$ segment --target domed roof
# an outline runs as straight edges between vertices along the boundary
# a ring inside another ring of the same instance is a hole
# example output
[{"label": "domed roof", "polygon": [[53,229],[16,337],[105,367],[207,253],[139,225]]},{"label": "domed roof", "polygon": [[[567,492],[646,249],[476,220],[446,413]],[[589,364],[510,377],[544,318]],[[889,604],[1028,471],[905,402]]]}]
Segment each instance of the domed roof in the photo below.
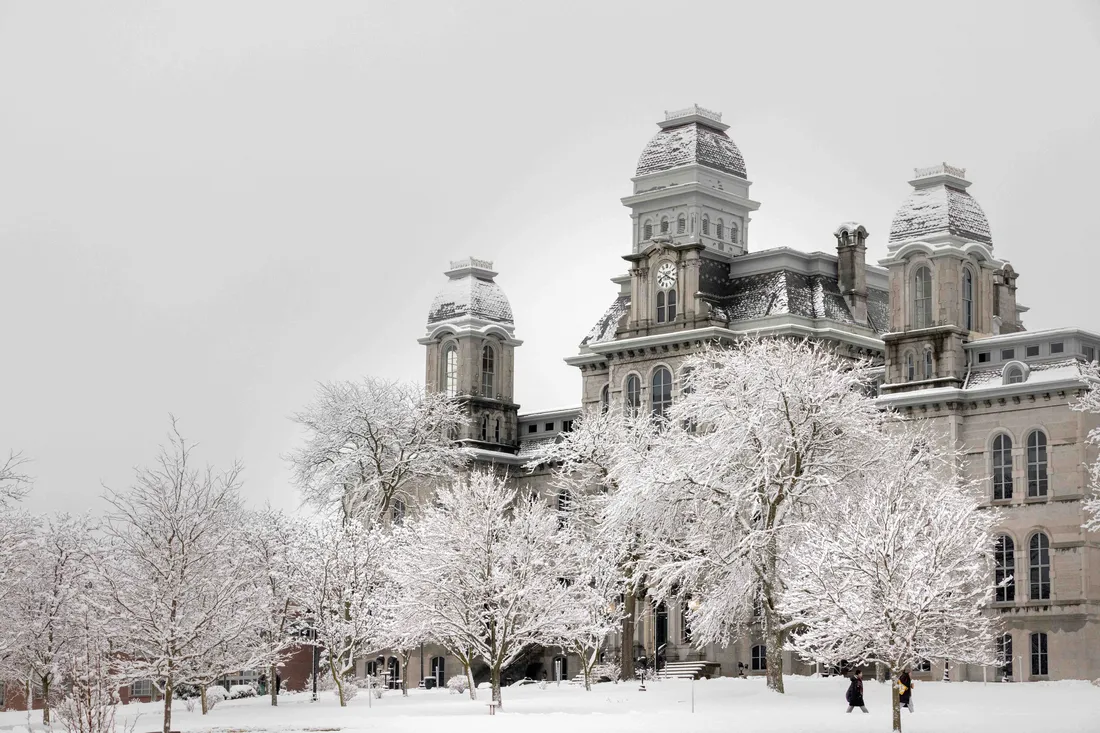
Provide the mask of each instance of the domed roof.
[{"label": "domed roof", "polygon": [[441,291],[434,297],[428,316],[428,324],[470,318],[509,325],[513,324],[513,316],[510,304],[503,290],[493,279],[497,273],[491,270],[493,262],[472,258],[453,262],[446,273],[448,280]]},{"label": "domed roof", "polygon": [[674,112],[667,112],[665,121],[657,124],[662,128],[648,143],[640,156],[636,172],[638,176],[655,173],[694,163],[725,172],[738,177],[747,178],[745,162],[739,148],[725,133],[729,126],[721,123],[721,114],[695,106]]},{"label": "domed roof", "polygon": [[992,238],[989,223],[979,204],[966,190],[971,184],[965,177],[965,169],[950,166],[946,164],[915,170],[915,178],[909,182],[914,189],[896,212],[889,233],[889,244],[918,239],[936,234],[950,234],[967,240],[980,242],[992,246]]}]

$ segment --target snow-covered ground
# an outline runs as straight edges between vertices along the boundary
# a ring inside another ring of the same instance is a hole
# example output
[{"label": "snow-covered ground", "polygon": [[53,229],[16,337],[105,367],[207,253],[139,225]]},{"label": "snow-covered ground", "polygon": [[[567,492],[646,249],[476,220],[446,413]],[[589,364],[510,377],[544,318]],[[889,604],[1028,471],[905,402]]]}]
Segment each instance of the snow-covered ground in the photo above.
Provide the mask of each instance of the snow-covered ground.
[{"label": "snow-covered ground", "polygon": [[[323,693],[318,703],[311,703],[307,694],[283,695],[278,708],[272,708],[266,698],[223,702],[206,717],[179,704],[173,711],[173,730],[220,733],[353,731],[384,730],[388,733],[421,733],[427,729],[458,733],[503,732],[512,733],[644,733],[661,730],[681,733],[687,724],[692,732],[815,732],[890,731],[889,687],[870,680],[864,684],[869,714],[845,714],[846,679],[787,677],[785,697],[767,691],[762,678],[655,682],[643,693],[636,684],[600,684],[587,693],[582,688],[565,684],[540,689],[533,685],[504,689],[505,710],[490,719],[487,705],[489,690],[480,690],[477,702],[444,690],[412,690],[407,698],[388,691],[382,699],[369,701],[363,693],[341,710],[331,692]],[[916,684],[914,701],[917,713],[903,712],[903,729],[914,733],[956,731],[971,733],[1100,733],[1100,688],[1078,681],[1050,683],[1000,684],[928,682]],[[134,731],[144,733],[161,729],[160,707],[156,703],[125,706],[125,719],[140,714]],[[0,713],[0,729],[21,733],[27,722],[26,712]]]}]

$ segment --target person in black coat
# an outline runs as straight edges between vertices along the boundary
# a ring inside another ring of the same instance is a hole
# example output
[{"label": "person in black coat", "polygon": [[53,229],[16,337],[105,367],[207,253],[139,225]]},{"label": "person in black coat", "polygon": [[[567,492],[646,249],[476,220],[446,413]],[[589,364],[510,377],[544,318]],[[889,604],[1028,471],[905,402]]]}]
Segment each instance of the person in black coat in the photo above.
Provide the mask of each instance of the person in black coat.
[{"label": "person in black coat", "polygon": [[900,685],[900,693],[899,697],[901,707],[907,707],[913,713],[912,698],[912,681],[908,668],[899,676],[898,681]]},{"label": "person in black coat", "polygon": [[846,699],[849,706],[846,712],[851,713],[854,708],[859,707],[865,713],[869,712],[865,705],[863,695],[863,689],[862,670],[857,669],[854,674],[850,679],[850,685],[846,694]]}]

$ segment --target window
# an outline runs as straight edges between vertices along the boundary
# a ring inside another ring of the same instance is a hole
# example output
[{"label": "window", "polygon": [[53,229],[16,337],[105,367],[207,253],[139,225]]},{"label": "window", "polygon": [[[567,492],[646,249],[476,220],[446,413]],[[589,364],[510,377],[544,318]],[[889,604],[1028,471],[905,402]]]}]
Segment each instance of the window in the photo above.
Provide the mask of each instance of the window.
[{"label": "window", "polygon": [[1040,349],[1038,345],[1029,345],[1025,347],[1025,353],[1026,357],[1038,357],[1040,353]]},{"label": "window", "polygon": [[1047,495],[1048,483],[1048,470],[1047,439],[1045,433],[1039,430],[1033,430],[1028,434],[1027,441],[1027,497],[1043,497]]},{"label": "window", "polygon": [[990,361],[991,353],[989,352],[979,352],[978,355],[978,363],[987,363]]},{"label": "window", "polygon": [[435,680],[437,687],[442,687],[445,681],[445,658],[441,656],[431,657],[430,663],[431,675]]},{"label": "window", "polygon": [[133,697],[152,697],[152,684],[151,680],[138,680],[131,685],[130,694]]},{"label": "window", "polygon": [[391,511],[391,516],[392,524],[396,526],[403,524],[406,512],[406,504],[401,498],[395,498]]},{"label": "window", "polygon": [[1010,365],[1004,370],[1003,383],[1006,384],[1012,384],[1023,383],[1025,380],[1025,375],[1023,369],[1017,365]]},{"label": "window", "polygon": [[914,307],[913,326],[918,329],[930,327],[932,323],[932,281],[930,268],[922,266],[917,268],[914,275]]},{"label": "window", "polygon": [[494,397],[494,352],[491,346],[485,345],[482,352],[482,396],[487,397]]},{"label": "window", "polygon": [[666,296],[664,291],[658,291],[656,298],[656,312],[657,310],[656,319],[658,323],[662,323],[666,322]]},{"label": "window", "polygon": [[369,660],[366,664],[366,672],[367,676],[372,677],[377,677],[379,674],[379,662],[376,660]]},{"label": "window", "polygon": [[652,414],[659,418],[663,418],[672,402],[672,376],[668,369],[661,367],[653,373],[651,401],[652,405]]},{"label": "window", "polygon": [[549,422],[545,423],[545,430],[548,431],[553,431],[555,427],[555,423],[553,422]]},{"label": "window", "polygon": [[734,243],[739,243],[739,226],[735,223],[730,223],[730,241]]},{"label": "window", "polygon": [[668,643],[668,612],[666,603],[662,602],[654,608],[655,632],[655,644],[658,648]]},{"label": "window", "polygon": [[704,215],[702,219],[702,234],[709,236],[710,234],[710,224],[708,216]]},{"label": "window", "polygon": [[573,428],[573,420],[563,420],[562,427],[562,432],[571,432]]},{"label": "window", "polygon": [[916,377],[914,356],[912,352],[906,354],[906,381],[914,381]]},{"label": "window", "polygon": [[495,420],[494,435],[494,442],[500,443],[501,438],[501,426],[499,418]]},{"label": "window", "polygon": [[683,644],[690,644],[692,637],[690,618],[690,611],[688,603],[684,603],[681,608],[681,635]]},{"label": "window", "polygon": [[653,227],[651,223],[645,222],[643,229],[643,240],[648,240],[652,238],[653,234]]},{"label": "window", "polygon": [[963,324],[966,330],[974,330],[973,275],[971,270],[965,268],[963,282]]},{"label": "window", "polygon": [[1012,498],[1013,485],[1012,468],[1012,440],[1007,434],[1000,434],[994,439],[992,448],[993,488],[993,500],[1007,500]]},{"label": "window", "polygon": [[641,390],[640,385],[640,380],[637,375],[631,375],[627,377],[625,393],[625,406],[629,415],[636,416],[640,409]]},{"label": "window", "polygon": [[527,426],[527,430],[528,434],[533,434],[537,433],[537,424],[530,424]]},{"label": "window", "polygon": [[601,390],[600,399],[601,412],[606,413],[609,408],[609,385],[604,385]]},{"label": "window", "polygon": [[918,662],[916,667],[916,671],[921,672],[931,672],[931,664],[930,660],[923,659]]},{"label": "window", "polygon": [[1054,343],[1051,343],[1049,350],[1050,354],[1059,354],[1064,352],[1064,346],[1063,342],[1058,342]]},{"label": "window", "polygon": [[663,234],[667,234],[669,231],[669,223],[667,217],[662,217],[660,224],[660,232]]},{"label": "window", "polygon": [[400,663],[396,657],[389,657],[387,665],[387,687],[390,689],[397,689],[400,685]]},{"label": "window", "polygon": [[1011,360],[1015,358],[1014,349],[1002,349],[1000,353],[1000,360]]},{"label": "window", "polygon": [[667,318],[668,322],[674,321],[676,317],[676,289],[670,289],[667,294]]},{"label": "window", "polygon": [[557,504],[556,509],[558,517],[558,527],[561,528],[565,526],[567,522],[569,512],[571,508],[571,498],[567,492],[563,491],[557,495]]},{"label": "window", "polygon": [[458,363],[457,348],[454,343],[448,343],[444,348],[442,359],[442,378],[441,380],[444,394],[449,397],[453,397],[457,395],[458,389]]},{"label": "window", "polygon": [[1048,657],[1047,634],[1040,632],[1030,634],[1031,658],[1031,676],[1046,676],[1049,674],[1048,665]]},{"label": "window", "polygon": [[657,294],[657,323],[674,322],[676,315],[676,292],[674,288],[667,291],[659,291]]},{"label": "window", "polygon": [[1006,633],[1000,636],[998,640],[998,647],[999,655],[1003,662],[1001,668],[1002,676],[1008,678],[1012,678],[1013,660],[1013,648],[1011,635]]},{"label": "window", "polygon": [[1091,363],[1096,361],[1096,352],[1095,347],[1089,346],[1085,346],[1083,349],[1083,353],[1087,362]]},{"label": "window", "polygon": [[1014,544],[1012,538],[1006,535],[1001,535],[996,538],[994,550],[995,570],[995,602],[1011,602],[1015,600],[1014,567],[1015,569]]},{"label": "window", "polygon": [[[681,395],[690,395],[693,390],[693,385],[691,381],[692,368],[686,366],[681,372],[680,382],[681,386]],[[684,421],[683,428],[689,432],[695,432],[697,429],[697,420],[693,417]]]},{"label": "window", "polygon": [[933,356],[931,350],[925,350],[924,354],[923,375],[923,379],[927,380],[933,378]]},{"label": "window", "polygon": [[559,682],[563,680],[568,681],[568,677],[567,658],[563,655],[554,656],[552,663],[552,673],[554,676],[554,680]]},{"label": "window", "polygon": [[484,441],[488,439],[488,426],[489,420],[488,416],[483,416],[481,424],[481,440]]},{"label": "window", "polygon": [[1050,573],[1049,540],[1045,533],[1040,532],[1033,535],[1029,543],[1029,600],[1050,600]]},{"label": "window", "polygon": [[765,671],[767,668],[766,649],[766,645],[754,645],[751,650],[751,663],[750,668],[754,671]]},{"label": "window", "polygon": [[715,237],[718,239],[724,239],[724,226],[723,222],[720,218],[716,223],[716,228]]},{"label": "window", "polygon": [[677,220],[677,234],[684,234],[686,230],[686,217],[681,214]]}]

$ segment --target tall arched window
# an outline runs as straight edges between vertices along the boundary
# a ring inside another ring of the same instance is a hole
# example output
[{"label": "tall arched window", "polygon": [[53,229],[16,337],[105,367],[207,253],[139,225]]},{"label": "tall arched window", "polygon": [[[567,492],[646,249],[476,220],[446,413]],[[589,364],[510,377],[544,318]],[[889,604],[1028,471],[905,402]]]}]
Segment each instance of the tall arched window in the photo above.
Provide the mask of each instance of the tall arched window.
[{"label": "tall arched window", "polygon": [[391,514],[392,524],[396,526],[403,524],[406,512],[406,504],[401,498],[395,498],[392,505]]},{"label": "tall arched window", "polygon": [[656,319],[658,323],[662,323],[666,322],[666,297],[664,291],[658,291],[656,297]]},{"label": "tall arched window", "polygon": [[628,376],[626,383],[624,399],[627,413],[632,416],[636,416],[639,412],[641,395],[640,380],[637,375],[632,374]]},{"label": "tall arched window", "polygon": [[1050,574],[1049,539],[1045,533],[1039,532],[1031,537],[1029,544],[1029,600],[1049,600],[1051,591]]},{"label": "tall arched window", "polygon": [[663,419],[672,403],[672,376],[668,369],[661,367],[654,372],[652,379],[652,390],[651,395],[652,415]]},{"label": "tall arched window", "polygon": [[444,394],[449,397],[453,397],[457,395],[458,389],[458,363],[457,348],[454,343],[449,343],[444,346],[441,362],[441,381]]},{"label": "tall arched window", "polygon": [[493,348],[489,345],[484,345],[482,353],[482,396],[487,397],[493,397],[495,393],[494,389],[495,357]]},{"label": "tall arched window", "polygon": [[684,234],[686,231],[686,218],[682,213],[677,220],[677,234]]},{"label": "tall arched window", "polygon": [[905,365],[906,381],[914,381],[916,377],[915,358],[913,352],[907,352],[905,359]]},{"label": "tall arched window", "polygon": [[1030,633],[1031,671],[1031,676],[1045,676],[1049,674],[1048,661],[1047,634],[1042,632]]},{"label": "tall arched window", "polygon": [[1028,497],[1042,497],[1047,495],[1048,485],[1048,472],[1047,439],[1045,433],[1039,430],[1033,430],[1027,436],[1027,475]]},{"label": "tall arched window", "polygon": [[495,420],[494,435],[494,441],[500,444],[501,436],[501,424],[499,418]]},{"label": "tall arched window", "polygon": [[752,671],[766,671],[767,667],[766,650],[766,645],[754,645],[751,650],[751,663],[750,667]]},{"label": "tall arched window", "polygon": [[666,307],[667,311],[666,318],[667,322],[675,321],[677,309],[677,298],[675,289],[671,289],[666,292],[667,305]]},{"label": "tall arched window", "polygon": [[725,233],[723,220],[719,219],[716,223],[716,228],[715,237],[720,240],[724,238]]},{"label": "tall arched window", "polygon": [[488,428],[489,420],[488,416],[483,416],[481,424],[481,440],[485,441],[488,440]]},{"label": "tall arched window", "polygon": [[739,243],[739,226],[735,223],[730,223],[730,241],[734,243]]},{"label": "tall arched window", "polygon": [[996,538],[994,551],[995,569],[995,602],[1013,602],[1015,597],[1014,567],[1015,569],[1014,544],[1012,538],[1006,535],[1000,535]]},{"label": "tall arched window", "polygon": [[605,385],[601,388],[600,399],[600,404],[601,412],[606,413],[609,408],[609,385]]},{"label": "tall arched window", "polygon": [[912,319],[914,328],[926,328],[932,326],[932,278],[930,269],[924,265],[915,270],[913,285],[913,294],[914,314]]},{"label": "tall arched window", "polygon": [[710,234],[710,225],[709,218],[706,214],[702,218],[702,234],[709,236]]},{"label": "tall arched window", "polygon": [[974,330],[974,310],[973,275],[971,270],[968,267],[964,272],[962,292],[963,300],[963,325],[966,330]]},{"label": "tall arched window", "polygon": [[[691,380],[691,375],[692,371],[691,367],[684,367],[681,372],[680,382],[681,386],[681,395],[690,395],[693,390],[693,384]],[[696,418],[692,417],[684,421],[684,429],[690,432],[695,432],[697,428],[697,423]]]},{"label": "tall arched window", "polygon": [[1012,465],[1012,440],[1008,435],[1001,433],[994,440],[992,446],[993,500],[1006,500],[1012,498],[1013,488]]},{"label": "tall arched window", "polygon": [[643,240],[648,240],[652,238],[653,234],[653,225],[648,221],[644,224],[643,231]]},{"label": "tall arched window", "polygon": [[669,222],[666,216],[661,218],[660,225],[660,232],[663,234],[667,234],[669,231]]},{"label": "tall arched window", "polygon": [[934,375],[933,370],[933,355],[931,349],[927,349],[924,351],[923,370],[923,379],[927,380],[932,379]]}]

